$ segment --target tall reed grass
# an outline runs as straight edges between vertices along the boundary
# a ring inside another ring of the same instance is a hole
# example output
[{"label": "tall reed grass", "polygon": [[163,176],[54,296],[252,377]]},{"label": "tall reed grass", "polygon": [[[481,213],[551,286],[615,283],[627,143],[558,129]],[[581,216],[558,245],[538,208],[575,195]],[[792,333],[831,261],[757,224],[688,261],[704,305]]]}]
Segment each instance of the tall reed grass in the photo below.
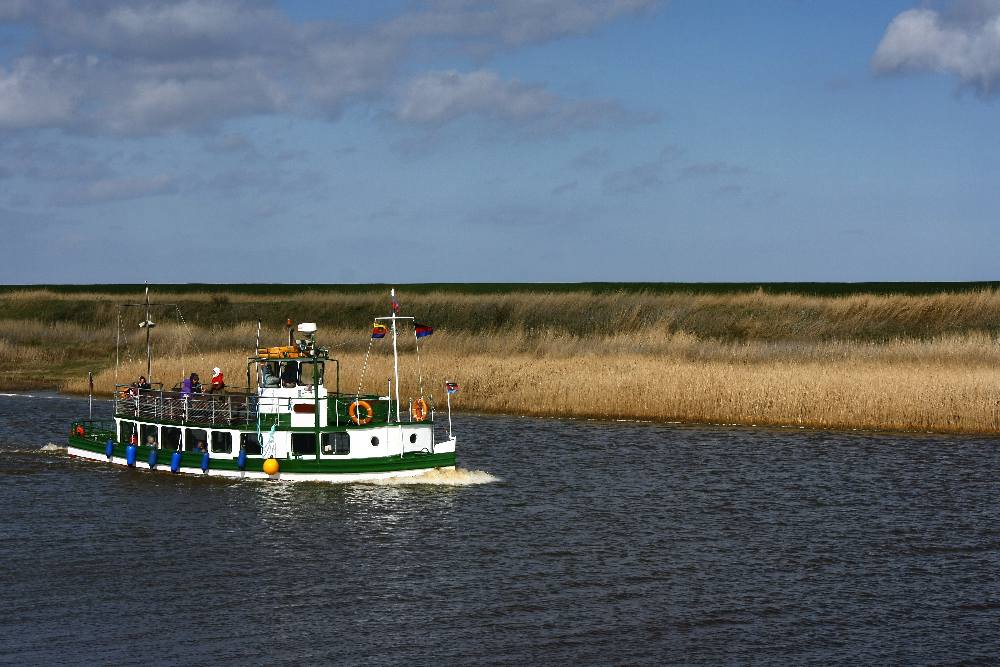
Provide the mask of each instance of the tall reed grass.
[{"label": "tall reed grass", "polygon": [[[525,293],[469,294],[438,291],[403,300],[404,309],[436,327],[435,335],[421,342],[421,367],[416,367],[412,338],[403,338],[403,398],[431,394],[441,403],[444,380],[458,381],[463,387],[455,402],[464,409],[535,415],[852,428],[985,432],[1000,432],[1000,345],[1000,291],[984,290],[926,295],[855,295],[832,297],[761,293]],[[181,319],[172,308],[160,308],[154,333],[154,376],[170,386],[193,369],[206,378],[213,365],[223,367],[231,384],[245,384],[245,364],[262,318],[262,344],[278,344],[285,338],[284,318],[319,323],[321,340],[342,363],[341,391],[352,394],[358,389],[372,315],[387,312],[386,294],[313,292],[294,295],[187,293],[156,295],[156,301],[180,304]],[[86,368],[98,369],[97,390],[108,394],[114,381],[115,338],[121,338],[119,381],[132,381],[145,370],[144,336],[137,327],[140,310],[117,310],[118,296],[98,293],[68,295],[37,290],[0,293],[0,387],[38,383],[40,373],[65,391],[86,392]],[[375,342],[360,391],[384,394],[390,371],[387,341]],[[326,385],[333,390],[332,367]]]}]

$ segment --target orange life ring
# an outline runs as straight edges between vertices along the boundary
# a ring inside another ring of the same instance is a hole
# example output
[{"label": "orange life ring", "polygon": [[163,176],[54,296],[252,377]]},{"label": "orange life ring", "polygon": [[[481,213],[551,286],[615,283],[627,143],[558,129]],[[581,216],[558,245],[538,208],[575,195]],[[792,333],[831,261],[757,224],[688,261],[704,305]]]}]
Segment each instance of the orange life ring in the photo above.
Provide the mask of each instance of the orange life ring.
[{"label": "orange life ring", "polygon": [[[367,401],[357,400],[349,405],[349,415],[352,421],[358,425],[366,425],[372,421],[374,413],[371,405]],[[361,417],[358,413],[359,408],[365,409],[365,416]]]},{"label": "orange life ring", "polygon": [[429,417],[429,406],[424,398],[420,398],[414,403],[412,415],[414,420],[418,422],[423,422]]},{"label": "orange life ring", "polygon": [[84,437],[86,434],[84,427],[81,425],[77,425],[75,429],[75,431],[76,435],[80,437]]}]

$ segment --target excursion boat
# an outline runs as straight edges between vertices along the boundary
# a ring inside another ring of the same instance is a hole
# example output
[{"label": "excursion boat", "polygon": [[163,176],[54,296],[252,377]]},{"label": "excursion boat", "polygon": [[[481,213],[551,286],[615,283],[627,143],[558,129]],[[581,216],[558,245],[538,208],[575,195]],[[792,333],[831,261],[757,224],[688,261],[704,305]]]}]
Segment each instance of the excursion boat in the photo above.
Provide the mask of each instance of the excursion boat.
[{"label": "excursion boat", "polygon": [[[394,289],[390,316],[375,318],[365,368],[375,342],[391,334],[394,374],[384,395],[341,392],[339,362],[317,343],[317,324],[287,322],[288,341],[280,346],[260,347],[260,322],[254,354],[246,358],[246,387],[197,394],[188,385],[165,389],[162,383],[115,384],[113,422],[91,418],[73,421],[68,441],[68,453],[72,456],[153,471],[232,478],[295,481],[350,482],[419,475],[434,469],[454,469],[456,462],[456,439],[451,427],[451,394],[458,390],[456,383],[446,383],[447,420],[438,425],[433,395],[424,396],[404,402],[400,400],[398,337],[413,330],[415,349],[432,328],[400,315]],[[144,304],[126,304],[119,308],[119,333],[122,307],[145,306],[147,318],[139,325],[146,330],[147,377],[152,381],[151,328],[148,287]],[[335,374],[332,393],[324,384],[332,365]]]}]

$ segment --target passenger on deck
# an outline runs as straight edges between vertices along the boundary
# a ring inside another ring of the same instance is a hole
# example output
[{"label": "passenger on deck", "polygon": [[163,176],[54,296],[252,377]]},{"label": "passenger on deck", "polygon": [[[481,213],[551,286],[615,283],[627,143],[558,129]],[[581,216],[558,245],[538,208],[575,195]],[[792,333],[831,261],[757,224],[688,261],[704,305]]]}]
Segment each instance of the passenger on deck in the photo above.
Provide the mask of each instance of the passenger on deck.
[{"label": "passenger on deck", "polygon": [[136,389],[143,390],[147,390],[151,389],[151,385],[147,380],[145,376],[140,376],[136,384],[135,385]]},{"label": "passenger on deck", "polygon": [[191,392],[195,394],[199,394],[203,392],[203,390],[198,374],[193,371],[190,376],[191,386]]},{"label": "passenger on deck", "polygon": [[215,367],[213,370],[213,377],[212,375],[210,386],[206,393],[214,393],[223,391],[225,386],[223,373],[219,367]]},{"label": "passenger on deck", "polygon": [[297,384],[297,363],[293,361],[284,363],[281,372],[281,386],[287,388],[294,388]]},{"label": "passenger on deck", "polygon": [[274,364],[267,363],[262,365],[261,370],[261,380],[262,386],[266,388],[279,387],[281,383],[274,373]]},{"label": "passenger on deck", "polygon": [[192,381],[190,377],[187,377],[182,380],[181,385],[181,394],[183,398],[187,398],[191,396],[193,390],[192,387]]}]

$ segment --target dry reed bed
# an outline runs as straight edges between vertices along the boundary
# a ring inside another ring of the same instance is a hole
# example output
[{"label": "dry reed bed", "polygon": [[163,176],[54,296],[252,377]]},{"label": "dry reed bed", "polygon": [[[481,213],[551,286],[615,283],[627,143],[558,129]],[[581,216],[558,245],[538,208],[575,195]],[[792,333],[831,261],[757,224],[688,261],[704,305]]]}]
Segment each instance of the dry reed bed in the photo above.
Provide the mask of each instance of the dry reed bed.
[{"label": "dry reed bed", "polygon": [[[525,355],[439,355],[421,360],[425,395],[433,394],[441,405],[443,382],[456,379],[463,385],[456,405],[469,410],[530,415],[745,424],[982,433],[1000,431],[1000,371],[990,367],[924,361],[917,363],[853,358],[839,363],[770,361],[751,363],[624,355],[547,358]],[[387,356],[371,358],[361,393],[385,393],[391,370]],[[357,390],[363,354],[342,354],[341,391],[351,394]],[[216,353],[213,360],[226,369],[231,383],[244,382],[245,356],[238,352]],[[192,370],[191,359],[168,358],[157,361],[158,372],[171,384]],[[407,379],[400,388],[403,399],[420,396],[415,362],[410,359],[401,370]],[[109,393],[115,373],[110,369],[97,375],[98,391]],[[122,368],[122,380],[135,378],[145,367],[139,361]],[[86,380],[79,378],[64,384],[65,391],[86,392]],[[327,387],[334,388],[333,368],[327,375]],[[205,367],[193,368],[204,375]]]},{"label": "dry reed bed", "polygon": [[[421,346],[425,392],[441,399],[442,382],[455,379],[464,387],[457,401],[464,409],[538,415],[855,428],[994,433],[1000,431],[998,418],[1000,291],[988,290],[955,294],[823,297],[766,294],[518,293],[475,295],[437,292],[415,296],[403,305],[437,329]],[[223,366],[231,383],[242,383],[246,357],[253,346],[258,315],[265,321],[261,344],[276,344],[284,338],[284,316],[319,322],[322,340],[342,362],[342,391],[354,392],[368,340],[371,313],[387,311],[385,294],[305,293],[294,296],[199,294],[156,295],[158,300],[180,303],[188,324],[180,326],[172,313],[156,317],[154,374],[175,382],[194,369],[205,377],[213,365]],[[49,359],[73,371],[61,389],[86,392],[80,359],[113,362],[118,295],[67,295],[32,290],[0,297],[0,361],[10,382],[19,382],[18,368],[36,367]],[[126,313],[120,381],[133,380],[144,368],[144,338],[136,327],[138,310]],[[377,344],[362,392],[384,393],[389,369],[387,340]],[[419,395],[411,339],[404,341],[404,398]],[[108,394],[114,381],[114,368],[96,366],[98,391]]]}]

